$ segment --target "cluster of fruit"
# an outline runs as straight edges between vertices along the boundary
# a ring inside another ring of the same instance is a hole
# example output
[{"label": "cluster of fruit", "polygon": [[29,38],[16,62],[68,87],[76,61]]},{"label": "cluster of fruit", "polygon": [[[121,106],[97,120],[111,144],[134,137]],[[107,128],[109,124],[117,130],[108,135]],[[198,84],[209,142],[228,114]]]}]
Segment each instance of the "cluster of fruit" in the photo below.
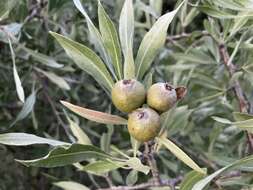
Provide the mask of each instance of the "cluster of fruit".
[{"label": "cluster of fruit", "polygon": [[[171,85],[167,83],[156,83],[151,86],[146,93],[144,85],[138,81],[134,79],[130,79],[128,80],[122,80],[117,82],[114,86],[111,93],[112,100],[117,109],[123,112],[129,113],[128,118],[128,130],[131,136],[137,140],[141,142],[146,142],[156,137],[160,131],[161,125],[160,118],[160,114],[167,111],[174,106],[177,101],[183,98],[186,92],[186,87],[179,87],[175,88]],[[145,103],[146,102],[148,106],[142,107]]]}]

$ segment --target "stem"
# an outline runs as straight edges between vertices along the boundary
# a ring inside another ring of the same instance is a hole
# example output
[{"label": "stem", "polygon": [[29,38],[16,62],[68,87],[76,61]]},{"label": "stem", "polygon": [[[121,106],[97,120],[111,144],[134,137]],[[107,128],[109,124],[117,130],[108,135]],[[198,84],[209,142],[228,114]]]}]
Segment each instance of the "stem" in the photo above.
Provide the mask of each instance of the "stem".
[{"label": "stem", "polygon": [[[250,107],[249,103],[246,98],[245,96],[238,80],[235,80],[233,85],[233,89],[236,97],[239,103],[240,112],[248,113],[248,111]],[[226,67],[229,73],[230,77],[234,76],[233,75],[236,71],[236,67],[233,63],[229,61],[229,55],[227,50],[224,44],[220,44],[219,47],[219,51],[224,64]],[[251,134],[247,131],[246,131],[248,142],[249,148],[250,146],[250,151],[253,152],[253,139]]]},{"label": "stem", "polygon": [[144,157],[146,158],[147,162],[150,167],[153,178],[153,182],[156,186],[157,185],[161,184],[161,180],[159,174],[159,172],[157,168],[156,160],[154,158],[154,147],[147,142],[145,142],[145,146]]},{"label": "stem", "polygon": [[161,184],[154,184],[153,181],[145,182],[147,183],[142,183],[137,185],[131,186],[116,186],[108,188],[101,188],[97,190],[130,190],[147,189],[153,187],[167,187],[165,186],[172,188],[170,189],[174,190],[176,185],[180,182],[181,182],[183,178],[181,177],[183,176],[178,176],[180,177],[174,178],[169,180],[161,181]]}]

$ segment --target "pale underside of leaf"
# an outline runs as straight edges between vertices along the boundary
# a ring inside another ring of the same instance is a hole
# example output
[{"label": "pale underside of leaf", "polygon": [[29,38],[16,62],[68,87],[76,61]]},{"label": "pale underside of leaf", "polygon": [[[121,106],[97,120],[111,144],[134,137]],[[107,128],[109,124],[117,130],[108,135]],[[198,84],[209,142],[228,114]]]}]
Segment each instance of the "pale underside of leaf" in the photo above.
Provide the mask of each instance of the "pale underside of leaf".
[{"label": "pale underside of leaf", "polygon": [[117,78],[112,67],[111,60],[108,54],[107,54],[104,46],[102,37],[98,30],[93,23],[87,13],[84,9],[80,1],[81,0],[73,0],[74,3],[76,7],[83,15],[86,19],[89,31],[90,37],[91,38],[90,41],[95,47],[100,54],[103,59],[105,62],[110,71],[113,75],[116,80]]},{"label": "pale underside of leaf", "polygon": [[20,78],[17,71],[15,60],[15,55],[12,45],[10,38],[8,37],[9,46],[10,48],[11,54],[13,65],[13,71],[14,79],[16,87],[16,92],[17,90],[18,97],[20,100],[20,101],[24,103],[25,101],[25,97],[24,92]]},{"label": "pale underside of leaf", "polygon": [[105,47],[111,58],[112,62],[113,65],[119,79],[122,79],[122,63],[121,50],[117,33],[116,29],[113,23],[105,11],[100,2],[99,3],[98,7],[99,25],[100,31],[102,35],[102,39]]},{"label": "pale underside of leaf", "polygon": [[80,144],[88,145],[92,145],[90,138],[88,136],[75,121],[71,120],[67,115],[67,119],[69,123],[69,126],[72,132],[77,139],[77,142]]},{"label": "pale underside of leaf", "polygon": [[81,116],[89,120],[94,121],[99,123],[108,124],[122,125],[126,125],[127,124],[127,120],[119,116],[101,112],[92,110],[90,109],[85,108],[74,105],[65,101],[61,101],[62,104],[72,111]]},{"label": "pale underside of leaf", "polygon": [[133,49],[132,51],[133,46],[134,26],[134,17],[133,4],[132,0],[125,0],[121,13],[120,17],[119,26],[119,32],[121,45],[124,57],[124,78],[127,79],[135,78],[135,66],[133,56]]},{"label": "pale underside of leaf", "polygon": [[90,49],[85,46],[70,39],[59,34],[52,32],[50,32],[57,40],[62,46],[65,50],[68,55],[72,58],[79,67],[91,75],[92,75],[95,80],[102,85],[110,92],[112,87],[114,83],[109,72],[108,71],[106,67],[100,58]]},{"label": "pale underside of leaf", "polygon": [[166,39],[167,31],[169,25],[179,9],[182,5],[184,1],[179,5],[179,7],[173,11],[166,14],[160,17],[145,36],[144,37],[142,41],[137,54],[136,61],[137,70],[136,75],[138,79],[141,79],[149,68],[156,55],[158,54],[160,48],[163,46]]},{"label": "pale underside of leaf", "polygon": [[54,185],[61,188],[65,190],[90,190],[89,188],[83,185],[76,182],[70,181],[60,181],[52,184],[54,184]]},{"label": "pale underside of leaf", "polygon": [[10,145],[15,146],[24,146],[36,144],[48,144],[54,146],[69,145],[69,143],[59,141],[45,138],[39,137],[31,134],[23,133],[7,133],[3,134],[0,134],[0,144]]},{"label": "pale underside of leaf", "polygon": [[28,116],[28,115],[33,109],[34,105],[36,101],[36,91],[34,91],[30,94],[32,95],[29,95],[25,101],[25,102],[21,110],[16,118],[10,126],[12,127],[12,126],[16,124],[16,122],[17,122],[23,119]]}]

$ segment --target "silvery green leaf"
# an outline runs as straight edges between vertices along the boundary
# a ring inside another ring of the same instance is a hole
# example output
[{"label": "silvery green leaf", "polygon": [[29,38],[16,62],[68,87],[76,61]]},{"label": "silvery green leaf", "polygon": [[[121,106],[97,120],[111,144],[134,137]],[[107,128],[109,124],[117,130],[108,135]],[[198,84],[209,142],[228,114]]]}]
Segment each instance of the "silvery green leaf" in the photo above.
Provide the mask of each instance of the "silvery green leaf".
[{"label": "silvery green leaf", "polygon": [[132,172],[131,170],[127,176],[126,180],[126,184],[130,186],[134,185],[138,180],[138,171],[134,170],[132,170]]},{"label": "silvery green leaf", "polygon": [[90,138],[88,136],[75,121],[71,120],[66,114],[67,119],[69,123],[69,126],[73,134],[77,139],[77,143],[87,145],[92,145]]},{"label": "silvery green leaf", "polygon": [[42,167],[44,167],[49,168],[62,166],[69,165],[80,162],[85,160],[89,160],[91,158],[99,158],[101,159],[112,158],[110,155],[104,152],[95,146],[89,145],[74,144],[68,147],[57,147],[50,151],[49,154],[41,158],[36,159],[32,160],[16,160],[21,163],[22,163],[27,166]]},{"label": "silvery green leaf", "polygon": [[64,190],[90,190],[89,188],[83,185],[76,182],[70,181],[60,181],[52,184],[54,184],[54,185],[63,189]]},{"label": "silvery green leaf", "polygon": [[253,15],[253,13],[251,12],[246,13],[248,14],[238,15],[233,14],[223,11],[222,11],[210,6],[199,6],[198,9],[206,14],[211,16],[215,18],[224,19],[228,19],[241,18],[252,17]]},{"label": "silvery green leaf", "polygon": [[87,22],[88,27],[90,36],[90,41],[95,47],[100,54],[103,59],[105,62],[110,71],[114,76],[115,79],[117,79],[113,70],[111,61],[109,56],[106,52],[105,47],[104,48],[102,37],[98,30],[93,23],[85,10],[82,5],[80,1],[81,0],[73,0],[74,4],[78,10],[82,13],[85,18]]},{"label": "silvery green leaf", "polygon": [[127,79],[135,78],[135,66],[133,56],[133,47],[134,27],[134,15],[133,4],[132,0],[125,0],[123,7],[121,11],[119,23],[119,33],[121,45],[124,57],[124,78]]},{"label": "silvery green leaf", "polygon": [[123,163],[119,163],[115,161],[103,160],[99,161],[96,161],[88,164],[82,167],[82,171],[83,170],[92,174],[97,175],[102,175],[110,171],[114,170],[123,166],[124,165]]},{"label": "silvery green leaf", "polygon": [[166,148],[172,152],[176,157],[187,165],[194,170],[200,173],[205,174],[206,172],[197,165],[188,155],[181,150],[178,146],[168,139],[166,138],[158,137],[157,139],[159,143],[163,144]]},{"label": "silvery green leaf", "polygon": [[30,114],[33,109],[36,99],[36,91],[33,91],[32,94],[29,95],[25,101],[25,103],[24,103],[22,108],[18,115],[14,121],[11,125],[11,127],[19,121],[24,119],[24,118],[28,116],[29,112]]},{"label": "silvery green leaf", "polygon": [[253,163],[253,156],[250,156],[243,158],[218,170],[198,182],[193,186],[192,190],[201,190],[205,188],[212,180],[225,172],[234,168],[239,169],[246,165],[246,166],[251,165],[252,167]]},{"label": "silvery green leaf", "polygon": [[138,79],[142,79],[145,73],[146,73],[155,57],[164,44],[166,40],[167,32],[168,27],[174,17],[184,2],[184,0],[179,6],[177,9],[164,15],[159,18],[158,19],[149,31],[144,37],[140,45],[135,62],[136,62],[137,72],[136,70],[136,75]]},{"label": "silvery green leaf", "polygon": [[69,143],[64,142],[56,140],[45,138],[39,137],[31,134],[23,133],[3,133],[5,134],[0,134],[0,144],[2,144],[14,146],[24,146],[36,144],[46,144],[50,145],[55,146],[69,145]]},{"label": "silvery green leaf", "polygon": [[52,32],[49,33],[56,38],[56,39],[65,50],[69,57],[71,57],[80,68],[88,73],[93,76],[94,79],[110,92],[112,87],[114,83],[109,72],[108,71],[106,67],[100,58],[92,50],[85,46],[68,38],[56,33]]},{"label": "silvery green leaf", "polygon": [[121,79],[123,78],[122,73],[122,61],[121,50],[120,46],[117,32],[115,27],[112,21],[102,6],[102,5],[99,0],[98,7],[99,27],[102,37],[103,42],[108,54],[109,54],[112,61],[112,63],[116,72],[118,78]]},{"label": "silvery green leaf", "polygon": [[89,109],[74,105],[70,103],[65,101],[61,101],[62,104],[72,111],[81,116],[92,121],[99,122],[97,123],[110,124],[121,125],[125,125],[127,124],[127,120],[124,118],[116,115],[112,115],[108,113],[101,112]]},{"label": "silvery green leaf", "polygon": [[15,55],[12,45],[10,38],[8,36],[8,40],[11,53],[13,65],[13,71],[14,79],[16,87],[16,92],[17,90],[18,97],[20,100],[21,101],[24,103],[25,101],[25,96],[22,84],[19,76],[17,70],[15,60]]},{"label": "silvery green leaf", "polygon": [[196,184],[199,180],[203,179],[204,175],[204,174],[194,171],[190,171],[192,172],[187,173],[184,178],[181,184],[180,185],[180,190],[191,190],[194,184]]}]

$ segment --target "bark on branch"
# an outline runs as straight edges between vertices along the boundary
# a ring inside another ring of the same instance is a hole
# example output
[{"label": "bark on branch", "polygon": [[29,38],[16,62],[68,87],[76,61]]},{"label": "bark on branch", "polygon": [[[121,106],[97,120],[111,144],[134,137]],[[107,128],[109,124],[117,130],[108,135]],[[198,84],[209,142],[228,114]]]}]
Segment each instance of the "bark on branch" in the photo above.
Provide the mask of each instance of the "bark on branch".
[{"label": "bark on branch", "polygon": [[[233,85],[233,89],[236,97],[239,103],[240,111],[241,112],[248,113],[249,111],[250,105],[245,96],[238,80],[235,80]],[[231,78],[236,71],[236,67],[230,60],[228,52],[224,44],[220,44],[219,47],[219,51],[223,62],[227,69],[229,73],[229,74]],[[247,131],[246,130],[248,140],[249,148],[250,146],[250,151],[253,152],[253,138],[251,134]]]}]

